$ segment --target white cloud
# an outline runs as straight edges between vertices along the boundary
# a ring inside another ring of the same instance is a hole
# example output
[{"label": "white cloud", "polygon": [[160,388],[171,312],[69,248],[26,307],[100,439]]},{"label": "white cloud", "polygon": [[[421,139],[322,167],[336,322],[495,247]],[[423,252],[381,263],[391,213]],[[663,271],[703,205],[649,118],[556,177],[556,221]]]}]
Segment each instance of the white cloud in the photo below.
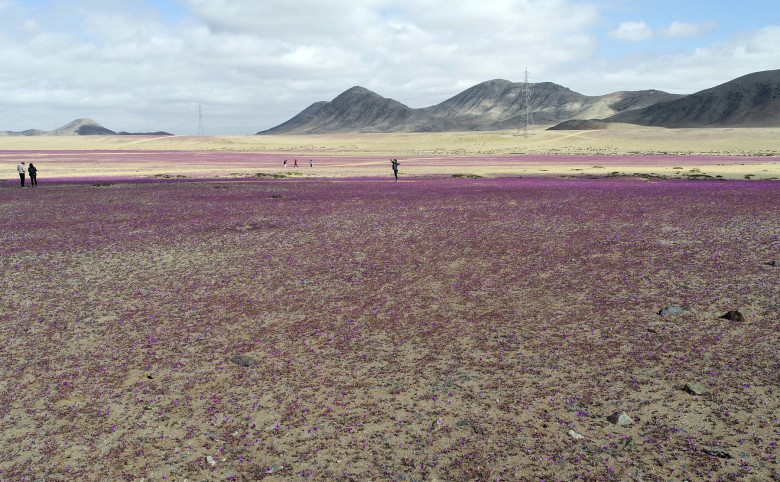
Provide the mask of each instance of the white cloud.
[{"label": "white cloud", "polygon": [[661,28],[656,31],[643,21],[624,21],[619,24],[617,28],[609,32],[610,36],[618,40],[631,41],[641,41],[662,38],[670,39],[692,37],[699,37],[708,33],[717,27],[717,23],[712,21],[701,23],[690,23],[674,21],[667,27]]},{"label": "white cloud", "polygon": [[661,29],[660,33],[663,37],[668,38],[698,37],[707,34],[718,26],[715,22],[695,23],[689,23],[674,21],[668,27]]},{"label": "white cloud", "polygon": [[780,43],[780,26],[769,26],[756,31],[748,32],[724,42],[696,48],[692,50],[673,54],[656,54],[648,53],[629,55],[614,61],[601,60],[588,63],[581,72],[574,76],[561,72],[556,81],[588,95],[598,95],[620,90],[657,89],[673,93],[688,94],[710,88],[743,75],[760,71],[777,69],[780,64],[780,51],[774,47]]},{"label": "white cloud", "polygon": [[634,41],[639,41],[651,39],[654,37],[653,29],[644,22],[636,21],[627,21],[619,24],[618,28],[610,32],[611,37],[619,40]]},{"label": "white cloud", "polygon": [[[533,82],[552,81],[588,94],[643,88],[690,92],[745,73],[779,66],[777,27],[745,34],[730,41],[673,55],[646,54],[607,61],[593,57],[599,52],[595,33],[603,20],[598,4],[572,0],[463,0],[455,3],[441,0],[268,0],[253,2],[237,0],[176,0],[184,14],[173,20],[147,8],[153,3],[112,0],[76,0],[40,11],[22,0],[0,0],[0,43],[3,47],[0,75],[0,111],[4,112],[0,130],[48,129],[79,117],[90,117],[114,130],[164,130],[184,134],[197,131],[196,106],[202,104],[208,134],[249,134],[283,122],[315,101],[329,100],[356,84],[415,107],[431,106],[479,82],[499,77],[519,82],[527,65]],[[674,23],[654,33],[645,22],[624,22],[610,35],[621,40],[688,37],[705,34],[712,24]]]}]

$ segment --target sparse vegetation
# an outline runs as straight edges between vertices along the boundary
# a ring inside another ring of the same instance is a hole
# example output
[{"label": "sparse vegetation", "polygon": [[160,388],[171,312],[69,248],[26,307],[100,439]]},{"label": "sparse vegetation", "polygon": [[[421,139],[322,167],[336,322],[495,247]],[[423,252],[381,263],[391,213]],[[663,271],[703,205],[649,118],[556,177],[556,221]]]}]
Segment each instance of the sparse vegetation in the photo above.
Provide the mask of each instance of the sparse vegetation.
[{"label": "sparse vegetation", "polygon": [[[3,480],[384,480],[711,480],[772,480],[777,447],[777,268],[769,264],[777,237],[778,185],[767,181],[641,181],[629,179],[486,179],[474,184],[440,176],[400,184],[353,180],[314,182],[298,178],[279,183],[267,177],[179,183],[146,179],[97,190],[82,184],[51,184],[39,193],[5,187],[0,202],[0,243],[3,247],[0,308],[2,457]],[[718,318],[739,307],[743,322]],[[47,212],[41,222],[29,222],[30,212]],[[625,412],[626,425],[614,423],[616,412]],[[675,305],[679,312],[659,314]]]},{"label": "sparse vegetation", "polygon": [[467,174],[457,173],[452,175],[453,178],[463,178],[476,179],[480,179],[484,177],[479,175],[473,174]]}]

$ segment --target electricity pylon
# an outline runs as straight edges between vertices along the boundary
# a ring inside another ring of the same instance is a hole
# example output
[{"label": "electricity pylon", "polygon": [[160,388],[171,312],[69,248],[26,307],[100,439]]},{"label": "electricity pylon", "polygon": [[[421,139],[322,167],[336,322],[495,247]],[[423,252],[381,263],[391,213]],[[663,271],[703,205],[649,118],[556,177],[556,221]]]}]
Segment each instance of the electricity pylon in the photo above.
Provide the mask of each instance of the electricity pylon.
[{"label": "electricity pylon", "polygon": [[534,128],[533,113],[531,103],[531,95],[530,84],[528,78],[528,71],[526,67],[522,89],[523,105],[523,112],[518,130],[517,135],[522,135],[527,137],[530,134],[534,134]]},{"label": "electricity pylon", "polygon": [[203,136],[205,135],[205,131],[202,113],[202,109],[200,104],[198,104],[198,128],[197,135],[199,136]]}]

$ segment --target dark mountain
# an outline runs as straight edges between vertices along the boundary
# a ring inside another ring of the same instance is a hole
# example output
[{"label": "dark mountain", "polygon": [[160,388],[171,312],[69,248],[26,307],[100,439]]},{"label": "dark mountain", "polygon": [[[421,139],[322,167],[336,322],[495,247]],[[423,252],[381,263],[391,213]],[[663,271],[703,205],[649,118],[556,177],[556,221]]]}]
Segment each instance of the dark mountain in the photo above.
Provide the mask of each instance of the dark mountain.
[{"label": "dark mountain", "polygon": [[[522,83],[513,83],[506,80],[491,80],[474,86],[437,105],[420,109],[412,109],[396,101],[382,97],[364,88],[354,87],[346,91],[330,102],[317,102],[283,124],[257,134],[312,134],[345,132],[425,132],[491,130],[510,129],[518,126],[521,119],[525,118]],[[541,124],[552,124],[573,118],[606,117],[625,110],[640,108],[661,101],[681,97],[658,91],[620,92],[603,96],[584,96],[552,82],[531,84],[531,99],[534,121]]]},{"label": "dark mountain", "polygon": [[52,135],[66,136],[73,135],[114,135],[117,133],[104,127],[90,119],[82,118],[73,121],[66,125],[56,129],[47,134]]},{"label": "dark mountain", "polygon": [[619,122],[642,125],[672,128],[695,127],[773,127],[780,126],[780,69],[749,74],[717,86],[674,100],[658,103],[639,109],[619,113],[606,118],[605,122]]},{"label": "dark mountain", "polygon": [[52,131],[44,131],[35,129],[31,129],[19,132],[7,131],[0,131],[0,136],[83,136],[106,135],[173,135],[166,132],[141,133],[115,132],[102,126],[96,122],[90,119],[82,118],[73,121]]},{"label": "dark mountain", "polygon": [[172,136],[175,135],[164,131],[150,132],[140,132],[136,133],[123,131],[119,131],[118,135],[125,136]]},{"label": "dark mountain", "polygon": [[404,124],[415,121],[416,111],[394,100],[382,97],[362,87],[353,87],[341,94],[330,102],[317,102],[286,122],[263,133],[268,134],[280,134],[304,132],[308,134],[315,134],[337,132],[390,132],[403,129]]}]

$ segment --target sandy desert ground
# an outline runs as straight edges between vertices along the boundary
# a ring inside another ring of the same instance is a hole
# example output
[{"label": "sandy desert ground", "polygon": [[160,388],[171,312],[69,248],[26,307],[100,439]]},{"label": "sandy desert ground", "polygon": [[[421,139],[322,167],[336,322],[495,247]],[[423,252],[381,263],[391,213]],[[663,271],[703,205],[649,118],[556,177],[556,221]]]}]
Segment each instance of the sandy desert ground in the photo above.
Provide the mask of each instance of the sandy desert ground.
[{"label": "sandy desert ground", "polygon": [[[736,140],[723,130],[703,144],[688,139],[687,152],[667,150],[673,142],[652,129],[646,140],[605,154],[609,132],[548,134],[569,151],[543,151],[545,132],[530,140],[503,133],[291,138],[53,139],[0,139],[10,173],[0,190],[0,480],[162,481],[257,480],[426,481],[525,480],[779,480],[780,347],[780,188],[773,130],[752,131]],[[18,158],[34,159],[44,173],[38,189],[19,189],[13,171]],[[401,182],[391,181],[386,156],[402,160]],[[280,158],[304,160],[297,176],[281,170]],[[301,153],[320,154],[313,169]],[[743,319],[720,318],[737,310]],[[531,155],[517,154],[525,141]]]},{"label": "sandy desert ground", "polygon": [[[289,168],[296,157],[304,168],[312,158],[316,169],[303,170],[300,174],[312,177],[386,176],[389,170],[388,157],[400,160],[402,175],[413,176],[463,174],[495,177],[502,176],[602,175],[610,173],[671,177],[692,174],[730,179],[749,177],[755,179],[780,178],[780,129],[684,129],[628,128],[593,131],[548,131],[540,127],[532,135],[520,136],[515,132],[493,132],[303,136],[161,137],[110,136],[52,137],[0,137],[0,162],[8,165],[9,179],[14,177],[14,165],[21,160],[37,162],[40,178],[70,178],[83,176],[128,177],[180,176],[193,177],[229,177],[276,173],[282,170],[282,160],[287,159]],[[188,152],[189,156],[160,155],[159,151]],[[636,162],[642,155],[653,162]]]}]

